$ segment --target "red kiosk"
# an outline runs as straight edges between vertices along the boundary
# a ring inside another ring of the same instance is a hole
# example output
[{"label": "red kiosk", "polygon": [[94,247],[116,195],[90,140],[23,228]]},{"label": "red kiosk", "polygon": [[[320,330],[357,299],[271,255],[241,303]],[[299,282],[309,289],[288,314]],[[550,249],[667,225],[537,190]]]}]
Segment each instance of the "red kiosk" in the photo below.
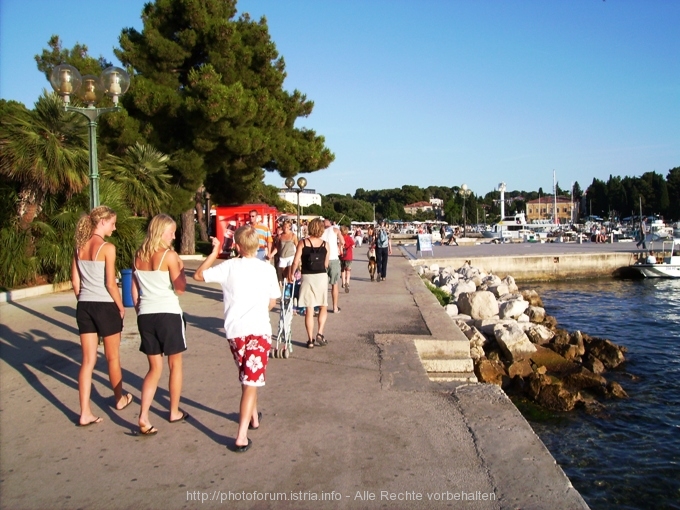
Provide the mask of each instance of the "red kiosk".
[{"label": "red kiosk", "polygon": [[222,243],[222,248],[219,258],[224,259],[230,258],[233,254],[233,240],[234,232],[240,227],[250,222],[249,212],[255,210],[261,218],[261,223],[269,227],[273,234],[276,232],[276,222],[278,214],[278,210],[274,207],[264,204],[244,204],[236,206],[218,206],[215,208],[216,214],[214,219],[216,236]]}]

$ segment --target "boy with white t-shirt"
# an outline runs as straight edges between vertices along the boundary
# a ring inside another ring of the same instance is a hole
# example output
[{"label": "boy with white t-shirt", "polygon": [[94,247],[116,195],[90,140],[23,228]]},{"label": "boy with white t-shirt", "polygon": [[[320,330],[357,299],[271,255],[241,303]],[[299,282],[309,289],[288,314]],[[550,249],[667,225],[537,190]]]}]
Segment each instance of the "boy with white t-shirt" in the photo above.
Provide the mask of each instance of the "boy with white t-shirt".
[{"label": "boy with white t-shirt", "polygon": [[257,258],[258,240],[258,232],[253,226],[247,225],[238,229],[234,235],[234,241],[240,257],[228,260],[211,268],[221,250],[221,243],[216,238],[212,239],[213,251],[199,267],[194,274],[194,280],[221,283],[224,298],[225,332],[233,356],[239,371],[239,379],[242,385],[239,426],[235,444],[235,452],[246,452],[253,442],[247,437],[248,429],[257,429],[262,415],[257,410],[257,387],[265,385],[265,374],[271,342],[272,331],[268,312],[273,308],[280,293],[275,269],[272,265]]}]

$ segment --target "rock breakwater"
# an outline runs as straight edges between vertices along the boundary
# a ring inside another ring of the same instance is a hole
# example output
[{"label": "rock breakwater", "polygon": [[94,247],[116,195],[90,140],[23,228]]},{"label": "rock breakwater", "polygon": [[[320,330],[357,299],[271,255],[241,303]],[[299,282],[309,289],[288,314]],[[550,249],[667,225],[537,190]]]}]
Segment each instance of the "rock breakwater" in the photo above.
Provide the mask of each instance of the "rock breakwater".
[{"label": "rock breakwater", "polygon": [[555,411],[569,411],[580,405],[599,408],[602,399],[627,397],[625,390],[616,382],[607,380],[603,374],[620,366],[625,360],[626,349],[608,339],[593,337],[580,331],[569,332],[558,327],[556,319],[546,313],[539,295],[534,290],[520,290],[511,275],[502,279],[467,264],[456,269],[434,265],[419,268],[422,277],[449,296],[446,312],[457,324],[470,342],[470,353],[474,363],[475,374],[480,382],[498,384],[508,393],[526,397],[546,408]]}]

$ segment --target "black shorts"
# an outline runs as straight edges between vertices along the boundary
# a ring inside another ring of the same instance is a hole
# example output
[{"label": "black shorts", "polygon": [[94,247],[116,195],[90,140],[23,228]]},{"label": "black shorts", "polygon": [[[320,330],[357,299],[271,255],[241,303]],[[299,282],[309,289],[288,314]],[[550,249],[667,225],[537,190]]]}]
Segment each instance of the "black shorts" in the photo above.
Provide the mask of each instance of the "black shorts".
[{"label": "black shorts", "polygon": [[123,322],[117,305],[113,302],[79,301],[77,304],[76,317],[79,333],[82,334],[97,333],[99,337],[107,337],[121,333],[123,326]]},{"label": "black shorts", "polygon": [[158,313],[156,314],[142,314],[137,317],[137,322],[141,340],[140,351],[148,355],[164,355],[168,356],[180,353],[186,350],[185,327],[185,321],[182,314],[170,313]]}]

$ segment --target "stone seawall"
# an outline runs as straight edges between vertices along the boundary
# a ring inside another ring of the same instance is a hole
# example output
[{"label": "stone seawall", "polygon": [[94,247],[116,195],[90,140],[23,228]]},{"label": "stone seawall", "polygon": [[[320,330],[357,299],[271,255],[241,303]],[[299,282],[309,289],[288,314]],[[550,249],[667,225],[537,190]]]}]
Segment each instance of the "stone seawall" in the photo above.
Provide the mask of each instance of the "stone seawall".
[{"label": "stone seawall", "polygon": [[545,281],[584,278],[611,277],[617,269],[627,266],[635,262],[635,253],[613,252],[611,253],[592,253],[521,255],[508,255],[494,256],[488,255],[414,259],[410,260],[411,265],[418,266],[437,264],[441,267],[451,266],[460,267],[467,263],[488,273],[492,273],[502,278],[511,274],[517,281]]}]

